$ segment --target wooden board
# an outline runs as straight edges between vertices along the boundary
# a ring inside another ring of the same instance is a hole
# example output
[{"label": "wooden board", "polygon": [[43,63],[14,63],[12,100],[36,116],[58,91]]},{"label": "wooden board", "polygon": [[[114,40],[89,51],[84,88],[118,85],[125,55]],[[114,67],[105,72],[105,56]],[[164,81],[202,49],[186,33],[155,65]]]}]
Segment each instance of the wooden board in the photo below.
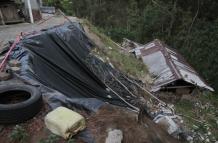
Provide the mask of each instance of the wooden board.
[{"label": "wooden board", "polygon": [[1,11],[0,18],[1,16],[1,21],[2,25],[4,23],[2,22],[3,20],[5,24],[7,24],[13,22],[13,23],[16,22],[21,22],[22,20],[19,16],[17,12],[17,8],[16,8],[15,4],[7,4],[0,6]]}]

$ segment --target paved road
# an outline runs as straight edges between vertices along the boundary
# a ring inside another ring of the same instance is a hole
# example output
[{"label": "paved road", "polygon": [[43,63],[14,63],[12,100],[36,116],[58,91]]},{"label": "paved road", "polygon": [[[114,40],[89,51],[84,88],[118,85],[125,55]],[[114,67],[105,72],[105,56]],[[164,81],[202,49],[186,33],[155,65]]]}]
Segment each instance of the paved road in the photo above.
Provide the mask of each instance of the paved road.
[{"label": "paved road", "polygon": [[[42,20],[38,22],[33,24],[27,23],[23,23],[10,25],[0,26],[0,46],[6,43],[11,40],[13,40],[17,37],[15,36],[21,33],[21,32],[25,32],[38,31],[42,29],[48,28],[57,25],[62,24],[66,21],[68,21],[62,16],[56,16],[52,18],[39,25],[43,20]],[[73,21],[77,21],[77,18],[75,17],[69,17],[69,19]],[[43,19],[47,19],[50,17],[47,15],[43,15]]]}]

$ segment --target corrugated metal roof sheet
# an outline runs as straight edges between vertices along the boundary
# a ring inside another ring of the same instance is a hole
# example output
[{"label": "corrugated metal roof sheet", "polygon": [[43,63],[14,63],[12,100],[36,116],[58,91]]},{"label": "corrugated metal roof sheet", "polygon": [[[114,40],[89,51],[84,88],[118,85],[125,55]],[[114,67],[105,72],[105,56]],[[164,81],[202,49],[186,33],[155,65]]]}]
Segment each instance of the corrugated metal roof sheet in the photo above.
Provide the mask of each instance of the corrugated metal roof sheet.
[{"label": "corrugated metal roof sheet", "polygon": [[199,75],[185,60],[179,53],[174,50],[170,49],[167,45],[160,41],[160,40],[157,39],[143,46],[138,47],[129,51],[135,53],[137,57],[141,57],[143,61],[147,66],[149,70],[150,73],[155,77],[154,82],[154,84],[152,88],[152,91],[157,91],[161,89],[163,87],[175,81],[179,80],[183,80],[193,85],[210,90],[210,91],[214,91],[214,89],[207,85],[204,81]]}]

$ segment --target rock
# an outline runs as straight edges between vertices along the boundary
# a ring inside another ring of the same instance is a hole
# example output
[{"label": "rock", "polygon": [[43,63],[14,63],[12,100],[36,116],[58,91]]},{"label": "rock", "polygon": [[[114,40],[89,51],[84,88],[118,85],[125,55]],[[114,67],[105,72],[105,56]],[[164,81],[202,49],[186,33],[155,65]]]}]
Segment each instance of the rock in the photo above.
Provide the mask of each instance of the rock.
[{"label": "rock", "polygon": [[121,130],[115,129],[108,132],[108,137],[106,139],[105,143],[122,143],[123,138],[123,134]]},{"label": "rock", "polygon": [[171,117],[169,116],[158,115],[158,117],[157,115],[154,119],[154,122],[158,124],[159,125],[164,129],[170,134],[171,134],[175,133],[179,131],[179,127]]},{"label": "rock", "polygon": [[111,95],[107,95],[108,98],[112,99],[112,96]]},{"label": "rock", "polygon": [[188,135],[186,139],[189,143],[193,143],[193,137],[189,136]]}]

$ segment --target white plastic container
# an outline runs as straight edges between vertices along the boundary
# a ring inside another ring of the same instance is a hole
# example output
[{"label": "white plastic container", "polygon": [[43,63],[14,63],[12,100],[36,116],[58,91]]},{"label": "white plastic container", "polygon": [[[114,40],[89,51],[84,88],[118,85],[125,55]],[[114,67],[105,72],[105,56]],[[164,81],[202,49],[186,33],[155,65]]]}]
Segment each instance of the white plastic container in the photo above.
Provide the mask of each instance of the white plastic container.
[{"label": "white plastic container", "polygon": [[62,137],[65,139],[69,139],[70,138],[74,135],[83,130],[86,128],[85,122],[85,118],[79,114],[67,108],[63,107],[59,107],[57,108],[46,115],[45,120],[45,124],[48,129],[53,133]]}]

